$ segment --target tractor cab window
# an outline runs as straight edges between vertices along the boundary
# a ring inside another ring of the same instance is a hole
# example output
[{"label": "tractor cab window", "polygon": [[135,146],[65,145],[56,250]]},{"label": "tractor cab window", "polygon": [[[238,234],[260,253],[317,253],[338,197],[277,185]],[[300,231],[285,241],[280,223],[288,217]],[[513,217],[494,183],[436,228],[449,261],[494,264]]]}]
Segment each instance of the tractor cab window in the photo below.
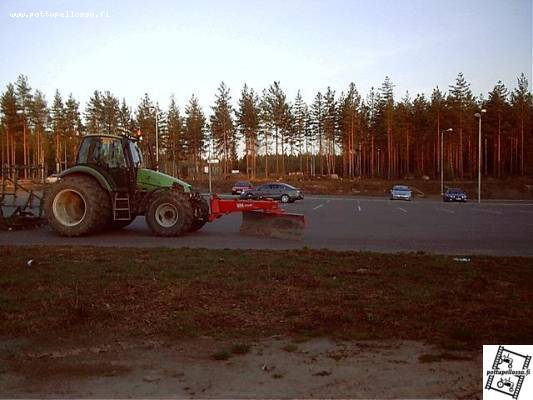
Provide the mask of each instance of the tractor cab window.
[{"label": "tractor cab window", "polygon": [[80,150],[78,156],[78,163],[92,164],[107,168],[127,168],[126,160],[123,149],[121,140],[110,137],[97,137],[95,138],[86,138],[80,147]]}]

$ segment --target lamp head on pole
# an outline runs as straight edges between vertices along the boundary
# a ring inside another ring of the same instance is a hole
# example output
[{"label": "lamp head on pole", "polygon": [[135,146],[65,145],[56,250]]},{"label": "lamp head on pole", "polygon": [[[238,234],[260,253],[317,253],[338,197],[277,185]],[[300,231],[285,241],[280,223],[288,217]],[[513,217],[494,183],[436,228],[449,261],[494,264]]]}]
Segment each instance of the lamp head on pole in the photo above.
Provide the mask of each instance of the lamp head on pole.
[{"label": "lamp head on pole", "polygon": [[480,118],[483,116],[481,115],[487,112],[487,110],[485,109],[481,109],[480,112],[474,114],[474,115],[476,118]]}]

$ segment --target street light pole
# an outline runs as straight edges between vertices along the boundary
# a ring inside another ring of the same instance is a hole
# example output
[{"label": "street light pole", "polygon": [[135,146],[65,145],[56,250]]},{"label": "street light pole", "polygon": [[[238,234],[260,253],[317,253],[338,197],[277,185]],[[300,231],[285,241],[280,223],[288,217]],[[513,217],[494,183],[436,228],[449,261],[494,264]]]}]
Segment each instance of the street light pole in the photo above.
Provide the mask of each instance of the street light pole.
[{"label": "street light pole", "polygon": [[155,110],[155,119],[156,123],[155,130],[155,136],[156,154],[156,170],[159,171],[159,142],[158,119],[158,107],[156,107]]},{"label": "street light pole", "polygon": [[481,126],[482,114],[487,112],[484,108],[480,112],[475,114],[475,117],[478,118],[478,188],[477,192],[478,198],[478,204],[480,204],[481,200],[481,159],[482,155],[481,144],[482,143],[481,138]]},{"label": "street light pole", "polygon": [[453,132],[453,128],[450,128],[446,130],[441,132],[441,149],[440,153],[441,157],[440,163],[441,183],[441,196],[445,195],[444,194],[444,169],[443,160],[444,144],[444,140],[443,140],[445,131],[446,132]]}]

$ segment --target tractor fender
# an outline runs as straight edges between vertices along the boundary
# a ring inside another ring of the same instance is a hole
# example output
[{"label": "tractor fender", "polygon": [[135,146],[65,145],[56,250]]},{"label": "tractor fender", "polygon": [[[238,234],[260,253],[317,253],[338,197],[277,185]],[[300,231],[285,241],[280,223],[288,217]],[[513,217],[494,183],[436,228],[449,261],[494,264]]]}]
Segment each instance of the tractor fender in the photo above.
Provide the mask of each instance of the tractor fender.
[{"label": "tractor fender", "polygon": [[99,184],[110,193],[113,189],[111,183],[102,173],[95,169],[88,166],[78,165],[67,169],[60,174],[59,173],[59,178],[63,178],[70,175],[75,174],[80,174],[89,175],[96,179]]}]

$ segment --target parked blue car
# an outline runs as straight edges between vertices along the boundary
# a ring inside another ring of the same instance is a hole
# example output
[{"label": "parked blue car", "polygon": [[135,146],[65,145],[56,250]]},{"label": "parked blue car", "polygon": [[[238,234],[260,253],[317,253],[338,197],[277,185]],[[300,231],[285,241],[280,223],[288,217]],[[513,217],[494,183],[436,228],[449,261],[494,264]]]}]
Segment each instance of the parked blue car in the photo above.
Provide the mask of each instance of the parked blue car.
[{"label": "parked blue car", "polygon": [[467,195],[465,191],[463,189],[459,188],[448,188],[444,194],[443,197],[443,201],[448,202],[454,201],[465,202],[467,201]]},{"label": "parked blue car", "polygon": [[393,200],[399,199],[400,200],[404,200],[411,201],[412,199],[412,193],[411,189],[407,186],[401,185],[394,185],[390,191],[390,199]]}]

